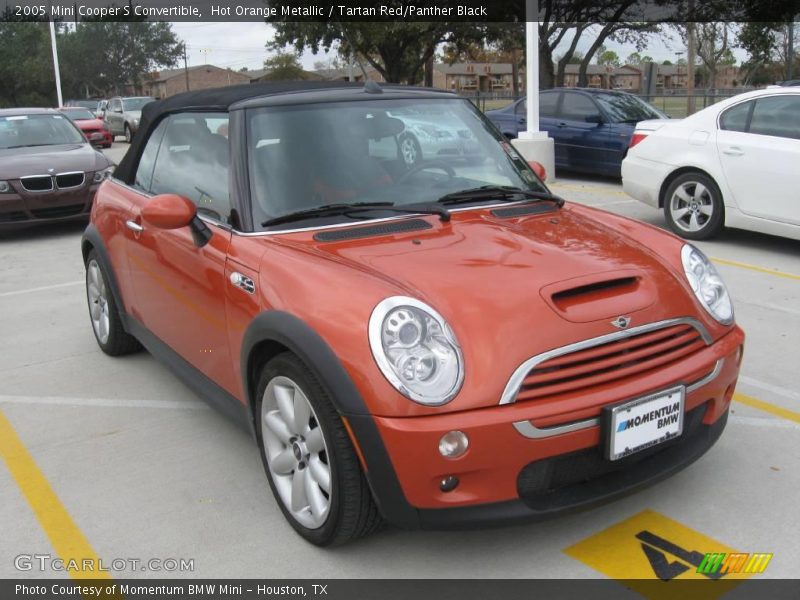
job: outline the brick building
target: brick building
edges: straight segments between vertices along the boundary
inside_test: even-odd
[[[183,92],[187,91],[187,72],[189,90],[196,90],[251,83],[251,77],[246,73],[239,72],[210,65],[191,66],[185,71],[181,69],[159,71],[151,74],[135,93],[152,96],[157,99],[165,98]]]

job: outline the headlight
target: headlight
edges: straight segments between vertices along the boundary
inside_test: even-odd
[[[100,183],[112,175],[116,166],[112,165],[102,170],[95,172],[93,178],[93,183]]]
[[[460,348],[451,329],[442,316],[429,306],[411,297],[389,297],[379,303],[373,311],[369,323],[369,336],[372,353],[382,373],[399,392],[414,401],[424,405],[435,406],[447,403],[458,393],[463,382],[464,374],[463,360]]]
[[[726,325],[732,323],[734,318],[732,301],[723,280],[713,265],[703,253],[692,245],[687,244],[682,247],[681,256],[684,270],[689,283],[697,298],[707,311],[719,322]]]
[[[0,181],[0,193],[9,193],[13,190],[12,189],[10,185],[7,181]]]
[[[133,121],[132,122],[134,127],[138,127],[139,123],[139,119],[133,119]]]

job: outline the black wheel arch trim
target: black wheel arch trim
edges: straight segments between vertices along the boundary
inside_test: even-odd
[[[408,503],[377,427],[358,390],[336,354],[315,330],[299,318],[285,311],[272,310],[261,313],[252,320],[244,335],[241,352],[241,374],[246,396],[251,402],[254,396],[253,360],[258,356],[254,352],[258,345],[265,342],[279,344],[295,354],[304,362],[328,392],[336,409],[348,422],[365,461],[365,474],[376,502],[385,519],[396,526],[412,529],[420,527],[419,512]]]
[[[91,222],[86,228],[82,236],[81,243],[81,249],[85,266],[91,249],[95,251],[108,280],[108,284],[118,310],[120,319],[124,329],[127,333],[131,333],[128,316],[125,310],[123,301],[116,276],[107,249],[101,236],[94,225]]]

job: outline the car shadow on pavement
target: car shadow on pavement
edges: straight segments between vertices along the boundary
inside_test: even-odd
[[[0,244],[6,243],[49,238],[64,235],[79,234],[84,231],[88,223],[88,218],[85,220],[79,220],[60,223],[41,225],[33,225],[11,230],[5,231],[0,230]]]

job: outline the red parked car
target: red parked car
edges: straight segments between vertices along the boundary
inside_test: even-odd
[[[190,92],[145,106],[142,129],[112,178],[101,185],[83,241],[89,311],[97,342],[106,354],[119,355],[144,347],[171,367],[195,392],[216,404],[252,432],[259,445],[270,486],[287,520],[304,538],[318,545],[341,543],[373,531],[384,519],[405,528],[445,528],[540,518],[614,498],[669,476],[699,458],[723,432],[742,357],[743,331],[735,325],[731,298],[714,267],[699,250],[670,234],[641,223],[559,199],[471,103],[450,93],[404,87],[305,82],[277,83]],[[409,167],[401,151],[405,123],[393,115],[412,107],[417,115],[442,115],[470,133],[484,160],[437,154]]]
[[[105,148],[109,148],[112,146],[114,139],[109,126],[102,119],[98,118],[88,109],[81,107],[75,107],[71,106],[58,109],[78,126],[93,146]]]

